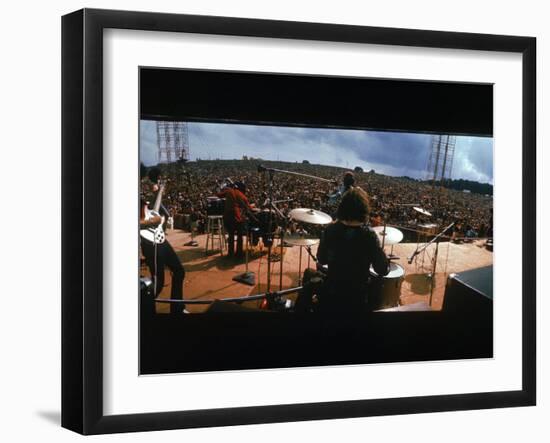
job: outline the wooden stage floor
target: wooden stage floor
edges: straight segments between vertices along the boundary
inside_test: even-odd
[[[233,277],[245,271],[245,263],[221,255],[219,251],[205,254],[205,245],[206,235],[200,235],[195,238],[199,246],[183,246],[192,238],[188,232],[177,230],[170,230],[167,234],[168,240],[174,248],[185,268],[184,299],[221,299],[229,297],[247,296],[267,291],[267,248],[256,247],[251,252],[249,268],[255,275],[255,286],[250,286],[233,281]],[[477,240],[468,244],[440,243],[432,296],[431,308],[437,310],[441,309],[447,277],[450,273],[456,273],[493,264],[493,253],[486,249],[483,240]],[[424,267],[421,255],[410,265],[407,260],[417,247],[417,243],[403,243],[394,246],[393,254],[399,257],[395,262],[404,268],[405,274],[401,289],[400,304],[405,305],[430,302],[431,280],[428,276],[429,264],[434,253],[435,245],[430,246],[424,258]],[[283,247],[282,289],[298,286],[299,266],[299,247]],[[272,263],[271,291],[279,289],[281,273],[280,260]],[[166,284],[161,294],[160,298],[168,298],[170,291],[170,274],[166,272]],[[186,305],[189,312],[204,312],[206,305]],[[157,303],[157,313],[168,312],[169,308],[167,303]],[[307,253],[304,248],[302,255],[302,273],[308,264]],[[142,275],[148,275],[146,268],[142,268]],[[310,266],[315,268],[315,263],[311,259]],[[386,252],[390,253],[390,248],[386,247]],[[316,252],[316,245],[311,249]],[[281,248],[275,247],[278,253]]]

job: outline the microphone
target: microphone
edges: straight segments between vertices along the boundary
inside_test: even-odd
[[[416,250],[408,259],[408,264],[412,264],[412,262],[416,254]]]

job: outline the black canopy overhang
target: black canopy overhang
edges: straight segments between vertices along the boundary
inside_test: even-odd
[[[152,120],[205,121],[299,126],[348,128],[486,136],[493,136],[493,88],[491,84],[355,78],[303,75],[174,69],[140,68],[140,118]]]

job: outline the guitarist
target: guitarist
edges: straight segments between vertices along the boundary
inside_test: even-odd
[[[162,232],[162,225],[164,221],[164,217],[158,212],[154,210],[158,206],[160,209],[160,199],[162,194],[163,188],[154,183],[152,187],[152,191],[158,191],[154,209],[150,209],[147,202],[144,197],[141,198],[139,223],[140,225],[140,240],[142,251],[147,265],[154,279],[155,285],[155,298],[160,294],[164,285],[164,271],[166,266],[172,272],[171,292],[170,299],[183,299],[183,283],[185,275],[185,271],[179,259],[171,245],[165,238]],[[170,314],[188,313],[185,309],[185,305],[178,303],[170,303]],[[159,229],[162,235],[158,234]]]

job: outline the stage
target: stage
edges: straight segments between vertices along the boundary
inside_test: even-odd
[[[189,300],[216,299],[254,295],[267,290],[267,271],[268,263],[267,248],[259,246],[251,248],[248,270],[255,274],[255,285],[251,286],[234,281],[233,277],[245,272],[245,261],[227,257],[218,251],[205,252],[206,235],[195,236],[198,246],[185,246],[191,239],[191,233],[179,230],[168,230],[167,239],[174,248],[184,266],[186,273],[184,284],[184,298]],[[469,243],[456,244],[449,242],[439,243],[437,265],[432,292],[431,287],[430,268],[431,258],[435,251],[435,244],[429,247],[424,258],[424,267],[421,254],[409,265],[408,260],[417,248],[417,243],[401,243],[394,246],[392,253],[400,258],[393,261],[405,269],[404,278],[401,288],[400,305],[408,305],[423,306],[427,309],[440,310],[443,303],[446,282],[448,274],[479,268],[493,264],[493,253],[485,248],[485,240],[476,240]],[[283,266],[281,280],[281,264],[278,257],[280,253],[279,240],[276,240],[272,252],[277,254],[276,261],[271,262],[271,291],[298,286],[300,248],[296,246],[283,248],[282,262]],[[165,285],[159,298],[169,298],[170,290],[170,273],[166,271]],[[193,313],[204,312],[209,305],[195,305],[187,304],[187,310]],[[157,303],[156,309],[158,313],[167,313],[169,308],[167,303]],[[308,265],[308,255],[304,247],[302,254],[302,273]],[[252,307],[257,306],[257,302],[247,302],[242,305]],[[143,266],[141,270],[142,275],[148,275],[147,269]],[[309,266],[314,268],[315,264],[313,260],[309,260]],[[312,250],[314,255],[318,246],[313,246]],[[390,247],[385,247],[386,253],[390,253]]]

